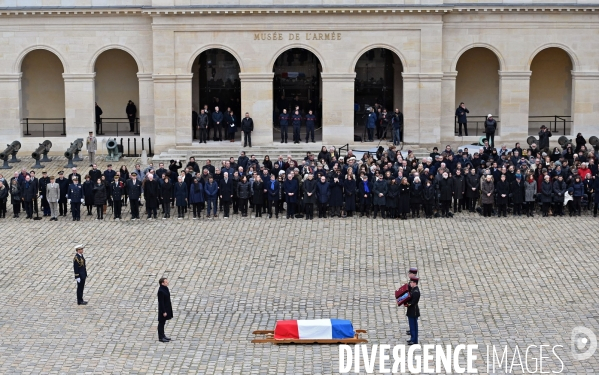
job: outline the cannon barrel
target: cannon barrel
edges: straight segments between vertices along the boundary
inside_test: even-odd
[[[40,143],[38,147],[36,149],[32,154],[32,158],[36,160],[38,160],[41,158],[41,154],[45,151],[46,147],[46,146]]]
[[[527,139],[527,143],[528,145],[532,145],[534,143],[538,143],[538,139],[533,136],[529,136]]]
[[[118,145],[116,139],[112,138],[108,140],[106,144],[106,149],[107,147],[108,151],[114,150],[118,150]]]
[[[14,141],[10,144],[11,145],[7,144],[7,148],[1,153],[0,154],[0,159],[3,160],[7,160],[8,156],[13,153],[15,153],[19,151],[21,147],[21,143],[18,141]]]
[[[76,142],[72,142],[70,146],[65,152],[64,155],[67,159],[72,159],[76,152],[78,152],[78,146]]]

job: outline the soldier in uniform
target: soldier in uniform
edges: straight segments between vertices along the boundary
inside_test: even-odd
[[[308,143],[310,136],[311,138],[312,143],[315,143],[314,135],[315,129],[316,120],[316,116],[314,115],[312,110],[309,110],[309,112],[307,116],[306,114],[305,120],[307,132],[306,137],[306,143]]]
[[[84,197],[83,193],[82,186],[78,181],[78,178],[74,175],[72,183],[68,188],[67,197],[68,201],[71,205],[71,209],[73,221],[80,221],[80,206],[84,201]]]
[[[69,187],[72,182],[64,177],[64,172],[59,170],[58,174],[59,176],[56,182],[59,186],[60,190],[60,197],[58,202],[59,204],[59,212],[60,216],[67,216],[68,211],[67,204],[67,196]]]
[[[83,252],[84,246],[81,244],[75,246],[76,253],[73,259],[74,273],[75,280],[77,281],[77,299],[78,305],[85,305],[89,302],[83,301],[83,294],[85,283],[87,277],[86,266],[85,258],[83,256]]]
[[[162,278],[158,281],[160,286],[157,294],[158,300],[158,331],[159,341],[166,343],[170,341],[172,340],[164,334],[164,329],[166,321],[173,318],[173,313],[172,306],[170,298],[170,292],[168,287],[169,283],[167,278]]]
[[[412,277],[417,276],[418,269],[415,267],[411,267],[408,271],[408,280],[407,285],[408,283],[408,291],[411,295],[411,288],[410,281]],[[409,328],[407,331],[406,329],[406,335],[411,336],[411,333]],[[408,320],[408,325],[409,323],[409,318]]]
[[[420,292],[418,286],[419,278],[416,276],[412,276],[410,279],[410,300],[405,305],[407,308],[406,316],[408,317],[409,324],[410,326],[411,338],[407,341],[408,345],[418,344],[418,318],[420,315],[418,304],[420,297]]]
[[[301,124],[303,119],[301,114],[300,114],[299,110],[296,110],[292,116],[290,117],[293,128],[293,136],[294,144],[299,144],[301,140],[300,132]]]
[[[113,202],[113,208],[114,220],[121,220],[122,196],[123,198],[124,183],[120,179],[120,175],[114,175],[114,180],[110,186],[110,192]]]

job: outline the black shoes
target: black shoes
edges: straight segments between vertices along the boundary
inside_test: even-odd
[[[410,330],[406,330],[406,335],[411,335],[411,334]]]
[[[78,305],[86,305],[89,303],[86,301],[80,301],[79,300]]]
[[[159,341],[165,343],[167,343],[171,341],[165,338],[160,338]]]

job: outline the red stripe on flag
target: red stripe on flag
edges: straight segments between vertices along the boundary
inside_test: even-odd
[[[299,334],[297,320],[279,320],[276,324],[274,332],[274,339],[299,339]]]

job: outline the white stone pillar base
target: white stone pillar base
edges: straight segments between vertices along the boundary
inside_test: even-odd
[[[236,115],[241,119],[244,117],[247,111],[254,122],[254,129],[251,135],[252,139],[252,146],[265,145],[273,145],[273,82],[274,72],[268,72],[266,73],[239,73],[241,84],[241,113]]]
[[[528,137],[529,97],[531,71],[499,71],[500,80],[499,107],[499,116],[500,122],[496,135],[501,135],[501,143],[512,142],[521,142]],[[497,138],[495,142],[497,148]]]
[[[322,83],[322,125],[323,143],[330,145],[340,146],[354,143],[354,101],[355,73],[321,73]]]

